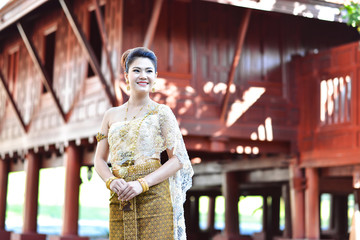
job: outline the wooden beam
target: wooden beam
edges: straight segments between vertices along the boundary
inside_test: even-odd
[[[164,0],[156,0],[154,4],[153,9],[152,16],[148,27],[144,42],[144,47],[149,48],[152,43],[155,33],[159,17],[160,14],[163,1]]]
[[[275,157],[264,157],[256,159],[252,159],[233,161],[224,165],[224,168],[223,166],[224,171],[244,171],[260,169],[279,168],[284,168],[289,166],[290,160],[288,157],[284,156],[277,156]]]
[[[300,0],[295,2],[299,3],[294,5],[295,1],[283,0],[278,0],[270,2],[265,0],[260,1],[258,0],[238,0],[234,1],[212,0],[201,0],[204,1],[212,2],[231,5],[246,8],[254,9],[258,10],[282,13],[299,16],[306,17],[312,16],[311,18],[344,23],[344,20],[340,11],[342,4],[329,1],[324,1]]]
[[[8,87],[4,76],[0,68],[0,79],[2,83],[8,98],[13,108],[18,119],[19,120],[24,131],[26,132],[28,131],[28,127],[25,123],[16,104],[13,97],[12,96]]]
[[[93,0],[93,3],[95,7],[95,10],[97,22],[99,29],[102,42],[106,58],[107,64],[109,69],[112,87],[115,88],[115,75],[114,70],[112,66],[110,55],[111,48],[110,47],[107,36],[105,26],[104,19],[100,10],[100,8],[98,0]],[[122,101],[123,97],[121,94],[121,99]]]
[[[193,177],[193,186],[196,187],[212,187],[216,186],[220,187],[222,184],[222,178],[223,174],[221,173],[217,173],[219,174],[211,174],[197,175]]]
[[[223,123],[225,119],[225,113],[226,115],[230,94],[230,88],[233,82],[236,69],[238,65],[240,58],[245,38],[250,19],[251,14],[251,10],[249,9],[245,9],[245,13],[244,14],[238,30],[238,32],[237,43],[233,60],[228,76],[226,93],[225,94],[222,105],[222,109],[220,119]]]
[[[67,122],[67,118],[65,113],[62,108],[53,88],[52,89],[50,78],[43,64],[42,63],[38,53],[37,52],[31,40],[27,35],[20,22],[18,22],[17,25],[18,30],[25,45],[33,62],[38,69],[42,75],[42,80],[45,87],[48,91],[53,99],[58,110],[61,116],[65,122]]]
[[[71,27],[87,58],[94,72],[99,78],[105,90],[107,96],[112,106],[116,106],[116,101],[106,81],[104,76],[101,71],[99,63],[92,48],[83,31],[74,14],[69,8],[66,3],[65,0],[59,0],[59,2],[62,8],[64,13],[68,20]]]
[[[251,183],[255,183],[260,182],[260,183],[269,182],[271,183],[276,182],[288,182],[289,180],[289,169],[287,168],[274,168],[272,169],[254,170],[248,173],[247,176],[247,182]]]
[[[320,178],[319,181],[319,192],[322,193],[342,194],[349,194],[353,192],[352,179],[351,177],[338,177],[334,178]]]
[[[42,5],[49,1],[50,0],[20,0],[16,1],[9,1],[9,3],[1,9],[0,14],[0,31],[1,31],[8,27],[12,24],[16,23],[20,19],[26,15],[33,11]]]

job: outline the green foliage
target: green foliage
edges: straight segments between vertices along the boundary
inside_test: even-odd
[[[360,33],[360,3],[350,2],[350,4],[347,4],[342,7],[340,10],[345,12],[345,15],[342,17],[347,20],[347,25],[349,25],[353,27],[356,27],[359,33]]]

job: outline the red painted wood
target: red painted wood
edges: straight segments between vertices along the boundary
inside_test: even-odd
[[[305,199],[305,194],[304,192],[306,184],[303,174],[300,168],[293,163],[290,166],[290,176],[291,182],[290,180],[291,212],[292,236],[292,238],[296,239],[300,239],[305,238]]]
[[[12,233],[11,236],[11,240],[46,240],[46,236],[45,234],[29,233],[24,233],[20,234]]]
[[[66,149],[65,171],[65,197],[64,206],[63,225],[61,235],[64,236],[70,235],[71,236],[77,236],[78,234],[79,199],[80,174],[80,170],[81,162],[80,164],[81,156],[79,148],[73,145],[69,145]]]
[[[318,169],[314,168],[306,168],[305,173],[306,171],[306,179],[307,187],[305,193],[305,237],[309,239],[320,239],[320,210],[319,193],[320,195],[319,188],[319,176]]]
[[[225,198],[225,226],[224,235],[229,239],[235,238],[239,236],[239,227],[238,204],[239,200],[238,187],[238,182],[236,176],[237,172],[227,172],[225,175],[224,192],[223,194]]]
[[[4,231],[5,229],[6,206],[7,193],[7,189],[9,168],[9,162],[2,159],[0,159],[0,236],[1,236],[1,231]],[[2,238],[0,237],[1,240]]]
[[[301,162],[302,166],[338,166],[350,164],[358,164],[360,161],[356,156],[360,150],[359,137],[360,129],[359,118],[360,120],[359,101],[359,93],[358,89],[359,81],[359,63],[357,62],[358,48],[358,43],[352,43],[311,55],[307,56],[301,59],[297,59],[296,68],[297,82],[301,83],[300,92],[301,99],[299,99],[301,115],[299,137],[299,146],[301,154]],[[350,92],[344,91],[345,98],[341,97],[341,91],[337,96],[333,95],[328,100],[334,103],[334,107],[338,109],[331,115],[327,114],[324,122],[321,122],[321,108],[320,110],[321,98],[320,87],[321,81],[348,76],[351,78],[351,100],[347,100],[346,94],[350,94]]]
[[[158,23],[160,12],[162,8],[163,0],[155,0],[153,8],[151,17],[146,34],[143,46],[147,48],[149,48],[151,45],[153,41],[154,36]]]
[[[3,230],[0,229],[0,239],[5,240],[10,240],[11,238],[11,232],[10,232]]]
[[[215,196],[209,196],[208,214],[207,219],[207,230],[211,232],[214,231],[215,217]]]
[[[24,221],[22,231],[25,234],[32,234],[37,232],[37,221],[38,201],[39,179],[40,162],[41,160],[39,155],[33,152],[29,152],[26,157],[27,164],[26,173],[26,185],[24,201]]]

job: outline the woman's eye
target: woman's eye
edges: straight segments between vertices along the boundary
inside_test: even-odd
[[[138,74],[139,70],[138,69],[134,69],[133,72],[137,72]]]
[[[147,70],[147,73],[152,73],[154,71],[150,70]]]

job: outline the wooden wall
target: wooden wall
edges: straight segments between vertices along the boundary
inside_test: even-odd
[[[168,104],[176,114],[190,150],[203,151],[211,151],[212,139],[220,139],[225,145],[223,151],[234,152],[239,143],[263,146],[266,142],[279,143],[280,148],[267,148],[269,152],[283,152],[296,151],[297,129],[299,123],[298,92],[290,64],[293,56],[355,40],[359,37],[344,24],[334,23],[268,12],[252,11],[251,17],[240,61],[231,90],[230,104],[227,110],[232,113],[233,121],[220,122],[220,114],[230,68],[233,60],[239,24],[245,9],[237,7],[200,1],[164,1],[151,50],[155,51],[159,60],[158,66],[159,76],[156,93],[152,97],[158,102]],[[31,37],[38,52],[42,56],[44,49],[44,34],[52,29],[56,30],[55,61],[53,87],[63,109],[70,117],[66,124],[61,118],[49,93],[42,94],[41,76],[31,60],[17,31],[10,31],[11,36],[2,39],[0,54],[1,71],[7,76],[8,56],[13,48],[19,48],[20,60],[14,97],[26,123],[30,124],[29,130],[26,134],[17,121],[11,106],[7,102],[3,89],[0,87],[0,151],[2,155],[39,147],[51,145],[59,146],[73,140],[87,139],[92,142],[100,124],[103,112],[111,106],[97,76],[87,78],[88,64],[85,56],[60,6],[51,2],[51,8],[42,8],[41,13],[25,22],[24,27]],[[152,12],[153,2],[137,0],[125,1],[122,7],[117,0],[102,1],[105,7],[105,24],[109,41],[111,59],[120,87],[126,92],[120,69],[120,57],[123,50],[142,45]],[[78,1],[72,2],[72,7],[85,34],[89,37],[89,11],[95,8],[90,1]],[[100,63],[107,82],[109,82],[109,73],[103,56]],[[271,140],[267,137],[272,132]]]
[[[307,166],[337,166],[353,164],[359,164],[360,144],[360,132],[359,89],[360,57],[359,44],[356,42],[306,56],[307,57],[297,59],[295,63],[296,67],[296,78],[300,88],[299,98],[301,113],[299,132],[299,144],[300,148],[302,165]]]

